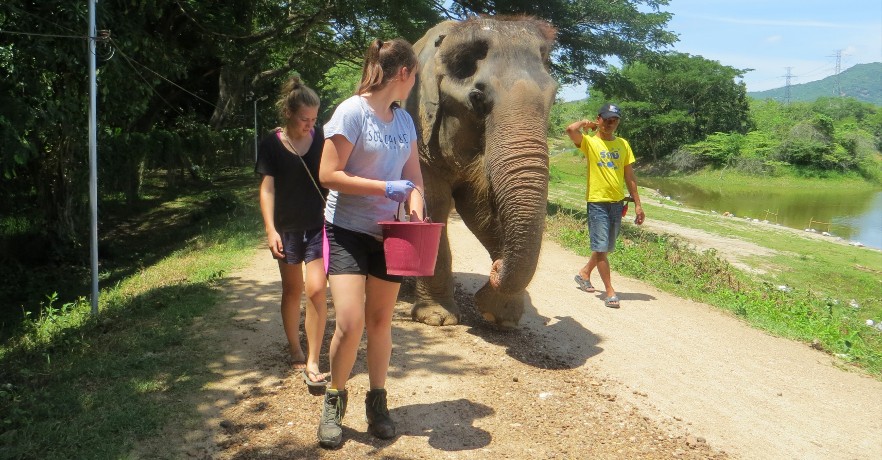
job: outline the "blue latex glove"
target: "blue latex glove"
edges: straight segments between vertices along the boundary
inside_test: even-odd
[[[387,181],[385,189],[385,197],[400,203],[406,201],[409,196],[410,192],[414,189],[415,185],[409,180],[396,180],[394,181]]]

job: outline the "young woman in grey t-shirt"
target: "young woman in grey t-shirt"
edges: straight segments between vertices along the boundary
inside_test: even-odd
[[[329,122],[324,126],[326,139],[319,174],[322,185],[330,190],[325,211],[325,227],[329,249],[328,271],[330,287],[336,313],[336,329],[330,345],[331,381],[326,391],[318,436],[320,446],[334,448],[342,442],[342,417],[346,410],[347,396],[346,384],[354,364],[363,330],[367,329],[367,359],[370,388],[365,401],[368,430],[375,437],[386,439],[394,437],[397,431],[387,408],[385,384],[392,349],[391,332],[392,313],[399,291],[401,277],[387,274],[379,221],[388,220],[395,214],[400,202],[410,201],[410,220],[422,220],[424,213],[422,197],[423,181],[420,169],[414,124],[409,114],[395,102],[406,99],[415,82],[418,62],[411,45],[406,40],[396,39],[386,42],[375,40],[367,50],[361,82],[356,94],[339,105]]]

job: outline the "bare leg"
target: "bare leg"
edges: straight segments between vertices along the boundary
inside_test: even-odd
[[[399,292],[400,284],[369,276],[367,280],[366,292],[365,322],[367,333],[367,361],[370,389],[379,389],[384,388],[392,351],[391,325],[394,307]]]
[[[295,364],[295,369],[299,370],[303,368],[306,358],[300,345],[299,333],[300,311],[301,297],[304,287],[301,264],[289,264],[279,261],[279,267],[282,281],[281,312],[283,326],[288,342],[290,355]]]
[[[607,257],[608,253],[604,252],[593,252],[590,260],[594,260],[596,266],[606,290],[607,298],[616,295],[615,289],[613,287],[611,281],[611,274],[609,262]]]
[[[353,274],[330,275],[329,283],[336,313],[336,329],[330,345],[331,383],[329,388],[343,390],[350,376],[357,355],[357,351],[364,328],[365,318],[365,292],[366,276]]]
[[[306,298],[305,325],[305,333],[307,341],[307,353],[306,368],[310,375],[310,380],[319,381],[325,376],[321,374],[319,367],[319,360],[327,318],[327,280],[323,265],[323,259],[317,259],[306,264],[306,280],[305,284]]]
[[[597,264],[596,252],[592,252],[592,254],[587,263],[580,269],[579,273],[582,278],[590,281],[590,276]]]

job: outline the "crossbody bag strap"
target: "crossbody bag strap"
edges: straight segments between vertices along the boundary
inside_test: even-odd
[[[311,180],[314,186],[323,202],[323,203],[327,204],[326,200],[317,181],[309,169],[302,156],[298,155],[294,155],[301,160],[300,161]],[[314,140],[314,134],[313,136],[313,142]],[[308,155],[308,150],[307,153]]]
[[[362,96],[358,96],[360,104],[362,125],[359,131],[358,136],[353,143],[353,149],[356,144],[361,138],[366,122],[366,115],[364,105],[364,101]],[[327,204],[326,200],[322,194],[321,189],[316,180],[309,169],[302,156],[296,155],[299,158],[316,189],[323,202]],[[312,132],[314,138],[315,132],[314,128]]]

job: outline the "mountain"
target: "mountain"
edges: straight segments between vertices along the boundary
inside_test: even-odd
[[[882,63],[877,63],[857,64],[841,72],[838,78],[842,95],[875,105],[882,106]],[[813,101],[821,97],[836,96],[837,76],[830,76],[821,80],[800,84],[790,85],[790,101]],[[786,89],[784,87],[764,91],[754,92],[748,92],[748,96],[757,99],[772,99],[784,101]]]

